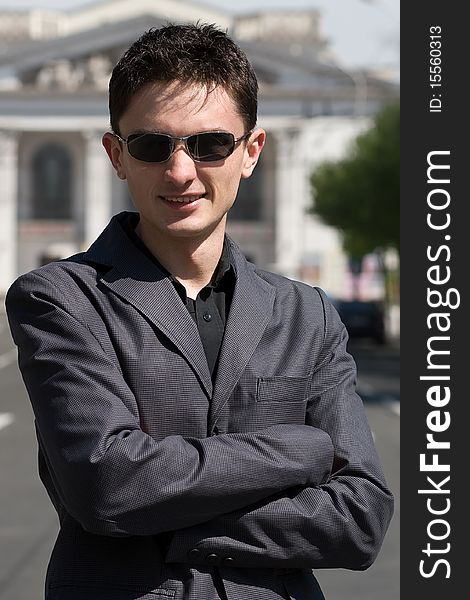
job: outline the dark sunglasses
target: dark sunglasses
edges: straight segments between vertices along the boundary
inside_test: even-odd
[[[176,150],[176,142],[182,142],[187,152],[194,161],[201,162],[211,162],[225,159],[233,153],[237,143],[249,137],[251,131],[236,139],[232,133],[217,131],[193,134],[188,136],[178,137],[160,133],[138,133],[129,135],[127,139],[123,139],[118,135],[113,133],[120,141],[126,144],[130,155],[137,160],[153,163],[166,162]]]

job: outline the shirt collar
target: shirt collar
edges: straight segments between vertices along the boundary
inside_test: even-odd
[[[138,235],[135,229],[139,221],[139,214],[130,212],[122,222],[122,227],[131,240],[145,255],[151,259],[166,276],[170,279],[184,302],[186,302],[186,291],[184,287],[158,260],[150,251]],[[210,282],[206,287],[217,290],[222,289],[225,284],[233,286],[236,278],[236,272],[235,261],[229,243],[225,235],[222,253]]]

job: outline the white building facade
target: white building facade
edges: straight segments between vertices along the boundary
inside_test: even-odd
[[[229,217],[229,232],[255,264],[322,287],[334,296],[343,296],[348,264],[337,232],[306,212],[313,201],[309,182],[312,169],[323,160],[341,158],[354,138],[368,127],[375,110],[398,95],[396,87],[361,74],[360,78],[324,60],[326,45],[321,36],[317,11],[277,14],[253,14],[236,18],[189,1],[153,2],[149,0],[107,0],[67,14],[56,13],[57,27],[48,12],[47,35],[40,36],[37,15],[35,35],[28,35],[25,25],[0,52],[0,295],[18,275],[50,260],[86,249],[117,211],[133,210],[126,185],[115,176],[101,143],[102,134],[108,129],[107,88],[110,72],[124,50],[146,29],[168,22],[215,22],[229,32],[247,52],[260,81],[259,124],[267,130],[268,142],[252,178],[242,182],[239,195]],[[273,32],[283,24],[282,35],[273,45]]]

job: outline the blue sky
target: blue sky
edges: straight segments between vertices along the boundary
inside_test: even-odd
[[[317,8],[321,10],[324,35],[330,40],[332,49],[336,57],[344,67],[392,67],[397,73],[399,66],[399,34],[400,4],[399,0],[257,0],[237,0],[236,7],[231,6],[230,10],[238,12],[243,11],[266,10],[278,8],[292,9],[299,8]],[[0,8],[21,8],[28,7],[67,10],[94,3],[93,0],[0,0]],[[205,3],[228,11],[226,0],[204,0]],[[192,1],[197,5],[197,0]]]

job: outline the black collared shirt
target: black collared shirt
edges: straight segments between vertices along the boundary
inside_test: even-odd
[[[216,373],[218,360],[236,280],[236,273],[232,255],[226,239],[224,241],[223,251],[210,283],[201,290],[195,299],[189,298],[183,285],[170,273],[164,268],[145,245],[135,230],[139,218],[137,213],[129,213],[129,218],[124,220],[122,224],[127,234],[136,246],[157,265],[160,270],[168,276],[196,324],[201,338],[211,375],[214,381]]]

